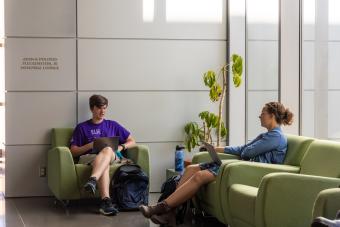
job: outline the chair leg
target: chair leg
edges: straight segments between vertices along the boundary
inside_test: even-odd
[[[69,215],[70,200],[60,200],[56,198],[55,197],[54,204],[56,207],[59,203],[64,210],[67,216]]]

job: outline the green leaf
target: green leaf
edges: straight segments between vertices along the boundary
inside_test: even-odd
[[[218,116],[214,114],[213,113],[211,117],[212,121],[212,126],[215,128],[217,128],[218,124]]]
[[[196,122],[189,122],[184,126],[184,130],[186,135],[185,138],[184,143],[188,151],[190,151],[198,145],[198,141],[202,140],[201,139],[202,133],[203,133],[199,126]]]
[[[243,64],[243,60],[241,56],[234,54],[233,54],[231,58],[232,58],[233,64],[232,64],[233,82],[235,87],[239,87],[241,85],[242,81]]]
[[[215,72],[210,70],[211,71],[207,71],[206,74],[205,72],[203,78],[205,86],[208,86],[210,89],[216,82],[216,74]]]
[[[233,76],[233,80],[235,87],[239,87],[241,85],[241,81],[242,81],[241,77],[237,75],[238,76]]]
[[[209,111],[204,111],[200,113],[199,114],[199,118],[200,116],[201,120],[205,121],[205,120],[208,116],[209,115]]]
[[[223,122],[221,122],[221,131],[220,132],[221,138],[224,138],[227,134],[227,130]]]
[[[216,84],[211,87],[209,95],[212,102],[214,102],[218,101],[220,96],[221,96],[222,92],[222,89],[220,85],[218,84]]]

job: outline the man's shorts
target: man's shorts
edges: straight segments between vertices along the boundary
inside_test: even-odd
[[[91,165],[95,159],[97,155],[98,154],[87,154],[85,155],[81,155],[79,158],[78,164],[80,164]],[[115,154],[115,156],[112,156],[112,158],[110,164],[111,165],[115,163],[119,163],[119,159],[118,159]]]

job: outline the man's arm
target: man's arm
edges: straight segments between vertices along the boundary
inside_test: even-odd
[[[125,149],[127,149],[135,145],[135,140],[130,134],[128,138],[127,137],[125,144],[124,142]],[[118,151],[122,151],[123,150],[123,146],[119,145],[118,147]]]
[[[93,142],[92,142],[90,143],[89,143],[80,147],[75,145],[71,145],[71,148],[70,149],[73,157],[75,157],[79,156],[92,149],[93,147]]]

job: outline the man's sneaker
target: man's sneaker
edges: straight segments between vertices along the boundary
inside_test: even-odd
[[[110,198],[107,197],[103,199],[102,200],[99,211],[100,211],[101,214],[106,215],[116,215],[119,211],[114,207]]]
[[[85,191],[88,191],[86,192],[93,194],[91,195],[95,195],[96,191],[96,186],[97,182],[95,177],[90,177],[88,181],[85,183],[84,187]]]

